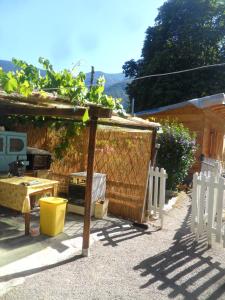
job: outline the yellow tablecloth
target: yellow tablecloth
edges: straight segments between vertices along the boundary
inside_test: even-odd
[[[0,205],[20,211],[23,213],[30,213],[30,200],[29,196],[36,193],[43,192],[47,189],[53,189],[53,195],[56,196],[57,191],[58,181],[56,181],[45,179],[25,176],[23,177],[15,177],[0,179]],[[36,181],[34,185],[27,186],[22,184],[25,183],[33,182]]]

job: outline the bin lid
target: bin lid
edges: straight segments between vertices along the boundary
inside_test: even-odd
[[[48,203],[54,205],[58,205],[63,204],[68,202],[68,200],[63,198],[57,197],[43,197],[39,199],[40,204],[41,202]]]

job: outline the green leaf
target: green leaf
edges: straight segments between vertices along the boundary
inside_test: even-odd
[[[15,92],[17,89],[18,85],[17,80],[13,77],[12,77],[11,73],[8,73],[8,81],[7,79],[3,87],[6,92],[8,93]]]
[[[46,98],[47,98],[47,93],[45,91],[41,90],[40,93],[41,97]]]
[[[86,109],[84,114],[82,118],[82,122],[85,123],[89,120],[89,114],[88,109]]]
[[[26,97],[30,95],[32,92],[32,88],[27,80],[26,80],[20,85],[19,92]]]

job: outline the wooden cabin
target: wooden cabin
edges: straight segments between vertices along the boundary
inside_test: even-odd
[[[196,133],[197,138],[197,142],[199,146],[196,155],[196,162],[191,172],[199,171],[201,164],[201,153],[207,158],[211,158],[223,161],[225,160],[225,145],[224,141],[225,129],[225,94],[222,93],[197,99],[190,100],[176,104],[136,113],[137,116],[146,119],[154,118],[155,121],[159,122],[163,120],[175,120],[182,123],[192,131]]]

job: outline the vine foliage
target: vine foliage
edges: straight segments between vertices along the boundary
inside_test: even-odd
[[[39,92],[42,97],[47,97],[47,92],[56,94],[63,97],[67,98],[70,103],[75,106],[87,106],[90,104],[100,105],[104,107],[109,108],[119,113],[123,113],[124,111],[121,103],[122,99],[112,97],[112,96],[104,94],[104,90],[105,80],[103,76],[98,78],[95,85],[88,87],[85,81],[85,73],[81,72],[77,73],[76,69],[69,70],[65,69],[57,72],[53,67],[49,60],[41,57],[39,59],[40,69],[22,60],[12,59],[13,64],[18,68],[14,71],[4,72],[2,68],[0,68],[0,88],[7,93],[17,93],[28,98],[33,92]],[[81,123],[73,123],[66,121],[59,120],[55,117],[51,122],[51,128],[58,130],[59,126],[66,129],[61,139],[61,143],[55,148],[55,154],[58,158],[62,157],[64,151],[69,146],[70,138],[79,133],[81,129],[89,118],[88,114],[88,110],[86,110]],[[22,120],[28,120],[35,126],[39,127],[45,124],[49,124],[49,118],[41,117],[24,117],[22,118],[18,117],[7,117],[7,124],[11,123],[15,121],[19,122],[23,122]]]
[[[19,68],[18,70],[14,71],[4,72],[0,67],[0,86],[5,92],[10,93],[16,92],[26,97],[32,94],[33,91],[39,92],[44,96],[46,96],[46,91],[50,92],[54,92],[69,99],[71,103],[77,106],[84,106],[91,103],[99,105],[115,110],[119,111],[123,110],[121,99],[104,94],[104,90],[105,80],[103,76],[98,78],[96,84],[88,88],[85,82],[85,75],[82,71],[75,76],[76,69],[69,70],[65,69],[58,72],[54,70],[52,65],[49,60],[40,57],[39,62],[43,70],[43,73],[37,67],[22,60],[12,59],[13,64]]]

